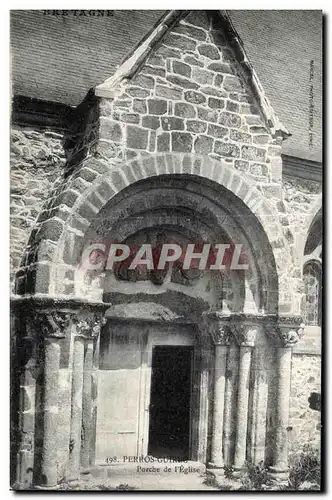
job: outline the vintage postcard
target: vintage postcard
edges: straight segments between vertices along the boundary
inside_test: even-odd
[[[11,10],[10,18],[11,84],[11,220],[11,490],[235,491],[296,491],[321,490],[321,364],[322,288],[322,78],[323,12],[318,10]]]

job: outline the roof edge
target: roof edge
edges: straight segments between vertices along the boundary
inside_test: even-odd
[[[172,10],[167,12],[134,49],[129,54],[111,77],[95,87],[95,96],[100,97],[113,99],[121,91],[120,86],[136,72],[150,54],[154,51],[156,44],[162,40],[174,25],[189,14],[190,10]],[[218,25],[234,53],[235,58],[238,63],[241,70],[242,76],[251,90],[258,105],[260,112],[265,123],[273,137],[278,136],[284,139],[292,135],[278,118],[266,95],[258,77],[245,51],[243,43],[226,10],[218,10],[219,20]]]
[[[110,98],[114,98],[116,95],[116,88],[118,84],[120,84],[133,75],[154,49],[156,44],[161,41],[173,26],[181,19],[188,15],[189,11],[187,10],[173,10],[167,12],[138,45],[134,50],[129,53],[129,54],[111,77],[107,79],[101,84],[95,87],[95,95],[99,97]]]
[[[223,33],[234,52],[234,54],[242,70],[242,76],[252,91],[256,99],[265,122],[273,136],[278,135],[285,139],[292,135],[279,119],[276,114],[266,95],[262,85],[255,70],[246,53],[243,42],[231,20],[226,10],[221,10],[220,13],[221,28],[223,29]]]

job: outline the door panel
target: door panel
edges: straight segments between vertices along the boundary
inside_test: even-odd
[[[141,348],[138,336],[118,333],[111,335],[107,356],[103,355],[103,361],[102,368],[99,372],[96,451],[96,462],[105,463],[106,457],[117,456],[120,460],[125,455],[137,455],[138,432],[141,368]]]
[[[188,349],[192,352],[195,341],[195,330],[190,326],[177,325],[176,331],[169,325],[140,325],[120,323],[112,323],[111,327],[104,329],[100,344],[100,362],[98,374],[97,418],[96,427],[96,464],[105,464],[106,458],[117,456],[121,461],[124,456],[148,455],[151,383],[152,379],[152,353],[154,346],[174,349],[178,351],[182,349]],[[191,361],[188,367],[188,373],[193,372]],[[190,415],[189,406],[191,402],[190,397],[186,403]],[[191,380],[189,384],[192,389],[193,384]],[[184,402],[178,401],[180,405]],[[185,429],[184,434],[189,431]]]

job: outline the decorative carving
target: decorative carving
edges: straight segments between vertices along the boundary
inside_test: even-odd
[[[301,324],[299,328],[295,329],[289,329],[289,327],[285,327],[279,326],[279,336],[281,341],[284,346],[288,346],[292,345],[296,343],[303,337],[304,331],[304,324]]]
[[[274,340],[277,344],[282,346],[287,347],[291,346],[295,344],[303,337],[304,331],[304,324],[301,318],[296,316],[297,317],[280,317],[276,318],[274,322],[268,321],[265,328],[266,334]]]
[[[231,329],[236,341],[238,345],[247,346],[254,346],[257,332],[257,326],[249,324],[236,322],[231,322]]]
[[[203,314],[203,328],[208,332],[211,337],[214,344],[223,345],[229,345],[231,341],[232,333],[229,326],[230,315],[224,315],[220,312],[207,312]]]
[[[108,320],[99,313],[94,313],[90,315],[85,317],[78,316],[75,318],[76,330],[76,334],[83,337],[88,338],[94,338],[98,336],[103,325],[105,325]]]
[[[166,279],[185,286],[189,286],[198,281],[204,274],[204,270],[201,270],[192,263],[190,269],[183,269],[183,263],[181,259],[172,263],[166,262],[163,269],[157,269],[157,265],[159,261],[162,248],[165,243],[171,242],[175,243],[175,237],[165,229],[163,230],[151,228],[140,232],[140,234],[126,239],[124,243],[128,244],[131,250],[130,254],[124,261],[120,262],[114,266],[114,275],[118,280],[134,282],[150,280],[155,285],[163,285]],[[138,250],[142,244],[150,244],[152,248],[152,257],[154,265],[154,269],[147,269],[146,265],[138,265],[134,270],[129,268]],[[180,246],[184,244],[183,240],[176,242]],[[181,248],[185,249],[185,245]]]
[[[35,328],[39,328],[40,331],[43,337],[59,338],[63,338],[66,336],[66,332],[68,328],[71,316],[68,312],[56,311],[38,311],[34,312],[33,316],[30,321],[33,320],[32,327]]]
[[[229,345],[231,340],[232,333],[230,328],[228,324],[216,324],[211,326],[210,334],[211,334],[214,343],[220,345]]]

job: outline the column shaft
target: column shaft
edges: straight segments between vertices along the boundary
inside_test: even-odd
[[[92,386],[92,375],[93,353],[93,340],[89,338],[86,342],[85,350],[83,374],[83,389],[82,412],[82,416],[83,438],[81,450],[81,466],[86,469],[89,468],[90,462],[91,433],[92,431],[92,396],[91,392]]]
[[[277,347],[278,371],[278,383],[277,406],[276,437],[275,445],[274,462],[273,467],[270,469],[278,472],[286,472],[288,469],[288,436],[287,429],[289,422],[289,404],[290,388],[291,366],[292,350],[288,347]]]
[[[43,438],[41,462],[41,467],[40,486],[53,487],[57,486],[57,424],[58,402],[58,378],[60,359],[60,346],[57,339],[53,338],[46,338],[44,342],[44,350],[45,354],[44,363],[44,384],[42,404],[43,406]]]
[[[223,455],[223,432],[224,410],[225,384],[226,363],[227,353],[227,346],[223,345],[215,345],[215,360],[214,383],[213,421],[212,426],[211,462],[210,466],[217,468],[221,468],[224,466]]]
[[[207,460],[207,449],[208,427],[209,403],[209,376],[210,372],[209,368],[210,364],[210,349],[204,346],[203,345],[201,352],[201,366],[200,389],[200,398],[199,435],[198,460],[205,463]]]
[[[239,374],[238,385],[237,410],[236,421],[236,441],[235,446],[234,469],[241,469],[245,467],[246,453],[247,426],[248,416],[249,388],[250,367],[251,357],[251,347],[245,346],[240,346]]]
[[[82,423],[82,401],[83,379],[84,347],[84,339],[80,337],[75,337],[74,342],[73,362],[72,381],[71,406],[71,417],[70,440],[69,472],[69,479],[72,480],[78,479],[80,470],[81,431]]]
[[[99,362],[100,352],[100,334],[98,337],[94,339],[93,348],[93,358],[91,380],[92,385],[91,388],[91,394],[92,398],[91,402],[92,406],[92,422],[90,452],[89,461],[90,465],[94,465],[95,463],[96,434],[97,414],[98,383]]]
[[[225,463],[229,466],[232,462],[232,453],[234,450],[234,437],[233,439],[235,425],[234,421],[236,404],[236,387],[238,376],[238,348],[233,344],[229,346],[227,359],[226,378],[224,409],[224,433],[223,454]]]

